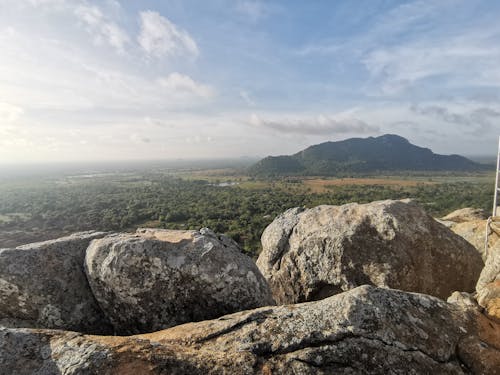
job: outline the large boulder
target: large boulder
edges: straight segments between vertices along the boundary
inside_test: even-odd
[[[156,333],[126,337],[89,336],[73,333],[24,329],[0,329],[0,353],[2,374],[139,374],[187,374],[196,375],[219,374],[469,374],[498,374],[500,370],[500,325],[487,319],[476,310],[449,304],[429,296],[367,286],[363,286],[342,294],[319,301],[290,306],[266,307],[225,316],[216,320],[185,324]]]
[[[84,271],[85,252],[91,240],[103,237],[107,233],[99,232],[81,232],[63,238],[20,246],[12,249],[0,249],[0,325],[15,327],[32,327],[64,329],[90,333],[111,333],[111,327],[98,305],[92,293]]]
[[[429,294],[445,299],[455,290],[470,292],[474,290],[474,286],[483,266],[481,257],[471,244],[434,220],[413,202],[406,200],[401,201],[385,200],[362,205],[354,203],[341,206],[320,206],[310,209],[294,208],[277,217],[265,230],[262,236],[262,251],[256,264],[270,284],[275,300],[280,304],[317,300],[364,284],[368,284]]]
[[[450,228],[452,231],[465,239],[474,246],[481,255],[485,262],[487,257],[485,246],[485,237],[487,221],[487,215],[484,210],[473,208],[464,208],[462,209],[456,210],[440,219],[436,219],[437,221]],[[497,231],[490,231],[488,244],[488,248],[493,247],[499,238]]]
[[[481,255],[481,256],[485,262],[488,255],[484,245],[486,233],[486,220],[473,220],[471,221],[466,221],[458,223],[450,221],[444,223],[450,223],[448,226],[452,231],[460,236],[470,243]],[[488,251],[493,247],[498,240],[498,235],[495,231],[490,231],[488,238]]]
[[[251,258],[243,254],[237,244],[225,236],[218,236],[206,228],[199,231],[186,231],[139,229],[136,234],[116,234],[92,242],[88,249],[85,263],[87,275],[93,292],[118,334],[129,334],[151,332],[183,323],[213,318],[229,313],[274,304],[268,285]]]
[[[481,255],[484,261],[486,261],[487,255],[485,249],[486,220],[475,220],[471,221],[456,223],[452,223],[449,228],[455,233],[463,238],[473,245],[476,249]],[[498,240],[498,236],[495,232],[491,232],[488,238],[488,248],[493,247]]]

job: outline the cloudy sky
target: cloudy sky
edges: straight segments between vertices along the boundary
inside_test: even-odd
[[[319,142],[394,133],[441,153],[495,154],[500,128],[500,2],[459,0],[403,1],[378,0],[354,1],[159,0],[155,1],[79,0],[0,0],[0,162],[186,158],[218,158],[290,153]]]

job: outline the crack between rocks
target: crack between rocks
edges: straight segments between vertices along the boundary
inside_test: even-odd
[[[228,327],[210,334],[202,338],[195,341],[197,343],[203,343],[217,338],[221,336],[235,331],[248,324],[265,320],[268,316],[268,314],[274,310],[270,309],[269,310],[259,311],[255,313],[250,314],[247,318],[232,325]]]
[[[280,247],[280,251],[273,257],[272,266],[271,268],[274,268],[274,265],[277,264],[277,268],[276,271],[278,271],[281,269],[283,257],[283,254],[287,253],[290,249],[290,246],[289,241],[294,229],[297,224],[295,224],[287,235],[286,237],[286,241],[284,242],[283,246]]]
[[[305,211],[305,210],[301,208],[299,212],[296,213],[297,219],[286,235],[286,240],[283,240],[283,236],[279,242],[284,243],[284,245],[280,247],[280,251],[276,254],[275,255],[270,262],[272,266],[273,269],[275,264],[278,264],[277,272],[281,269],[281,262],[283,258],[282,255],[290,249],[290,245],[289,240],[292,235],[295,228],[298,224],[300,220],[299,220],[298,216],[303,212]]]
[[[355,370],[360,372],[357,373],[367,373],[364,369],[341,362],[330,361],[325,363],[324,365],[319,365],[311,361],[306,360],[298,358],[292,358],[292,360],[306,364],[306,365],[314,368],[323,369],[326,367],[333,367],[339,369],[339,368],[346,369],[350,369]]]
[[[272,351],[258,350],[263,346],[256,346],[251,352],[256,355],[268,358],[275,356],[289,354],[310,348],[317,348],[325,346],[337,344],[348,339],[364,339],[378,342],[385,346],[392,347],[402,352],[413,353],[420,353],[426,357],[438,363],[444,364],[452,362],[456,360],[457,362],[462,363],[456,356],[451,356],[445,360],[441,360],[419,349],[413,348],[401,348],[401,347],[385,341],[379,338],[373,337],[350,334],[346,334],[336,339],[326,339],[311,343],[300,343],[281,350]]]
[[[472,369],[467,364],[460,355],[460,344],[463,340],[464,338],[462,337],[456,345],[455,348],[455,356],[457,359],[457,360],[463,369],[464,368],[471,373],[472,373]]]

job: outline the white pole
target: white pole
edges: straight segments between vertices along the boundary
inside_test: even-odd
[[[492,216],[494,217],[498,215],[496,215],[497,209],[497,202],[499,178],[500,158],[500,135],[499,137],[499,141],[497,159],[496,176],[495,185],[494,198],[493,211]]]

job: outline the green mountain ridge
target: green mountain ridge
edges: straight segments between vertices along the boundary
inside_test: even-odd
[[[388,134],[377,137],[354,138],[333,142],[327,142],[311,146],[293,155],[269,156],[261,160],[248,169],[250,174],[260,176],[285,175],[322,175],[329,176],[368,173],[382,171],[386,172],[405,171],[465,171],[470,172],[488,170],[490,166],[483,165],[459,155],[442,155],[433,153],[430,149],[417,146],[412,144],[406,139],[400,136],[392,134]]]

